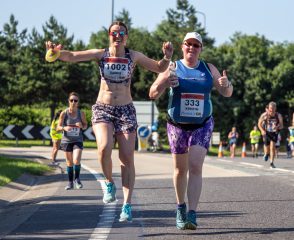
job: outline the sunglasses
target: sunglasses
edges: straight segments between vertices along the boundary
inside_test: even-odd
[[[79,101],[76,99],[71,99],[68,101],[77,103]]]
[[[124,31],[116,32],[118,31],[113,31],[108,34],[114,37],[115,37],[119,34],[120,37],[122,37],[126,34],[125,33]]]
[[[198,44],[194,44],[186,42],[184,42],[184,44],[186,47],[190,47],[193,46],[195,48],[201,48],[202,46]]]

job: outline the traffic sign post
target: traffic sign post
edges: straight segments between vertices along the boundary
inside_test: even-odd
[[[3,130],[4,136],[5,136],[9,139],[21,140],[22,139],[33,139],[50,140],[51,138],[49,132],[50,134],[50,126],[37,126],[31,125],[23,126],[11,125],[7,125]],[[83,132],[84,135],[86,139],[95,141],[95,136],[94,136],[92,127],[90,127],[84,131]]]
[[[147,151],[148,145],[148,139],[151,134],[151,129],[146,125],[142,125],[137,128],[138,141],[138,151]]]

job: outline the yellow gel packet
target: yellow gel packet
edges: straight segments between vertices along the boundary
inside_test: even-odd
[[[55,51],[54,53],[52,49],[49,49],[47,52],[45,57],[46,61],[50,62],[54,62],[56,60],[60,57],[60,52],[59,50],[55,50]]]

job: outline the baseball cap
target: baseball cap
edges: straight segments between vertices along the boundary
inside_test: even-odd
[[[189,39],[195,39],[200,42],[203,47],[202,39],[201,35],[199,33],[195,32],[188,32],[185,37],[183,41],[185,41]]]

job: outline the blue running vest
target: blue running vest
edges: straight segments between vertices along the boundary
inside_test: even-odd
[[[176,63],[176,73],[178,77],[179,81],[179,86],[174,88],[170,88],[169,94],[168,113],[170,117],[174,122],[181,123],[198,124],[202,124],[207,118],[211,116],[212,112],[212,105],[210,95],[213,85],[213,78],[207,66],[203,61],[199,61],[198,66],[194,68],[190,68],[184,65],[182,61],[178,60]]]

